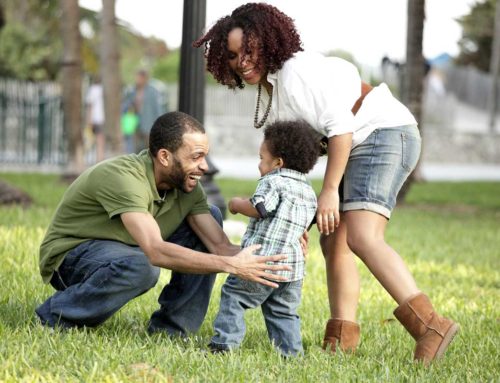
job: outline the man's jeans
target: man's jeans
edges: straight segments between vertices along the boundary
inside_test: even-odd
[[[160,272],[159,268],[151,265],[147,257],[139,247],[126,245],[120,242],[101,240],[91,240],[81,244],[69,252],[64,261],[52,278],[50,283],[58,291],[35,310],[43,324],[51,327],[60,326],[65,327],[96,326],[102,323],[128,302],[152,288],[157,282]],[[173,335],[184,335],[198,330],[206,314],[212,289],[216,275],[212,274],[201,275],[172,272],[170,283],[165,286],[159,297],[160,309],[153,313],[148,328],[149,332],[163,331]],[[172,234],[168,241],[197,251],[208,252],[185,220],[182,225]],[[221,226],[223,218],[218,208],[211,205],[211,213]]]
[[[297,312],[301,299],[302,280],[290,282],[281,282],[276,289],[253,282],[245,281],[230,274],[222,288],[220,308],[214,323],[215,334],[210,343],[210,348],[215,351],[219,350],[223,351],[237,348],[241,343],[245,334],[245,328],[244,313],[246,309],[254,308],[260,305],[263,313],[269,337],[272,342],[284,356],[303,354],[302,342],[300,330],[300,319]]]

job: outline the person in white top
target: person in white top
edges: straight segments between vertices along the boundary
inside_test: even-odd
[[[99,162],[103,160],[105,156],[105,136],[103,131],[105,118],[104,109],[103,88],[99,78],[95,76],[86,94],[85,102],[87,107],[86,120],[87,125],[91,127],[95,138],[96,156],[96,162]]]
[[[335,353],[337,346],[345,351],[354,351],[358,345],[360,328],[355,320],[359,296],[359,278],[353,252],[360,258],[398,304],[394,314],[416,341],[415,359],[427,363],[441,356],[458,330],[458,325],[436,313],[428,297],[421,292],[399,254],[385,242],[385,229],[396,201],[396,197],[404,182],[416,165],[420,152],[421,140],[415,119],[406,107],[394,98],[385,83],[373,88],[362,82],[356,68],[345,60],[304,52],[300,38],[292,19],[273,6],[263,3],[248,3],[237,8],[229,15],[218,20],[206,33],[193,43],[196,48],[204,45],[207,68],[218,82],[231,88],[243,88],[245,84],[257,86],[257,100],[254,121],[255,129],[282,119],[304,119],[316,130],[328,159],[322,190],[318,198],[317,225],[321,235],[321,246],[326,260],[331,319],[327,322],[323,347]]]

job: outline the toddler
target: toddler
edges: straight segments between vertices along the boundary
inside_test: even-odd
[[[295,356],[303,352],[300,330],[300,319],[297,312],[301,299],[301,290],[304,273],[304,257],[300,239],[309,226],[316,214],[317,203],[316,196],[305,175],[314,167],[319,155],[319,146],[316,134],[305,121],[279,121],[270,125],[265,129],[263,141],[260,148],[260,158],[259,169],[261,176],[254,194],[250,199],[234,198],[229,201],[229,210],[234,214],[240,213],[251,218],[249,224],[242,240],[242,248],[259,243],[262,247],[256,252],[260,255],[284,254],[289,257],[282,262],[292,267],[292,271],[283,271],[276,273],[288,277],[288,282],[279,282],[279,287],[275,288],[229,276],[222,288],[220,307],[214,326],[215,333],[209,346],[212,352],[222,352],[237,348],[243,340],[245,332],[244,313],[246,309],[261,306],[270,340],[284,356]]]

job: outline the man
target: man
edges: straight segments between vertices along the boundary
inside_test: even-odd
[[[165,106],[160,102],[162,98],[160,92],[150,83],[148,71],[142,69],[136,72],[135,85],[132,90],[128,92],[122,107],[122,114],[129,110],[133,110],[139,117],[139,125],[136,134],[136,149],[142,150],[147,147],[149,141],[148,137],[152,126],[157,117],[164,113]]]
[[[266,265],[266,261],[279,261],[286,256],[259,257],[251,255],[259,246],[252,246],[242,250],[231,244],[222,230],[220,213],[215,207],[209,208],[199,180],[207,169],[206,157],[209,148],[208,139],[200,123],[183,112],[171,112],[163,115],[156,120],[151,130],[149,148],[140,153],[117,157],[100,163],[84,172],[68,189],[58,207],[40,248],[40,269],[44,282],[49,283],[58,291],[35,310],[42,322],[49,327],[98,326],[129,301],[153,287],[158,279],[160,267],[172,270],[172,278],[159,297],[160,309],[153,313],[148,328],[150,332],[160,331],[181,335],[198,330],[207,311],[211,291],[217,272],[227,272],[245,279],[276,287],[271,280],[280,281],[285,279],[265,271],[290,270],[286,265]]]

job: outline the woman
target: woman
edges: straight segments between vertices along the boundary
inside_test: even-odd
[[[360,258],[398,304],[394,314],[416,341],[415,359],[426,363],[441,356],[458,330],[458,324],[437,314],[427,296],[420,291],[402,259],[384,240],[384,233],[400,188],[417,163],[421,141],[416,121],[407,108],[394,98],[385,83],[374,88],[362,83],[357,69],[346,61],[303,52],[300,37],[291,19],[272,5],[261,3],[249,3],[234,10],[231,15],[220,19],[207,33],[194,43],[195,48],[204,45],[207,68],[218,82],[231,88],[243,88],[244,84],[257,85],[257,101],[254,119],[255,129],[279,119],[305,119],[322,136],[328,160],[322,190],[318,199],[317,225],[321,235],[321,247],[326,260],[331,319],[327,322],[323,347],[335,352],[337,346],[346,351],[354,351],[359,341],[360,328],[356,321],[356,312],[359,295],[359,278],[353,252]]]

